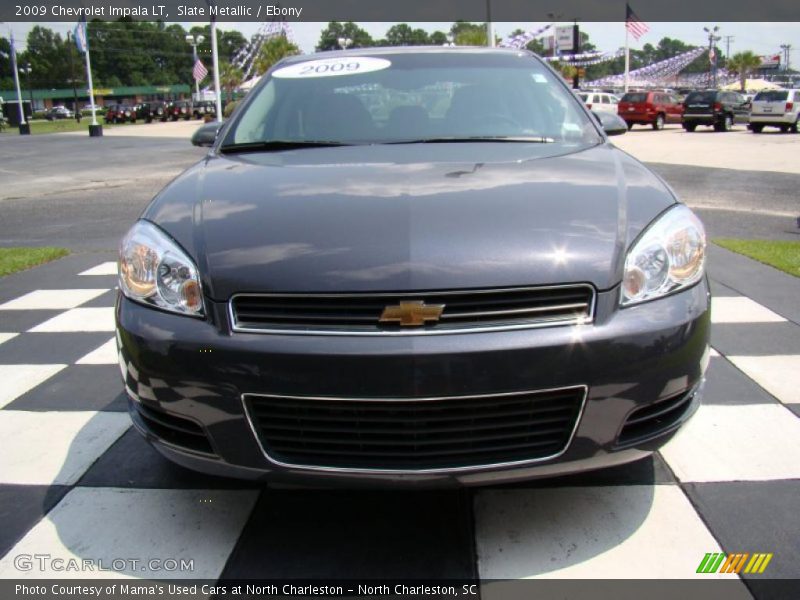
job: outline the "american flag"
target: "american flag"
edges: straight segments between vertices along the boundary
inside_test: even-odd
[[[636,39],[638,41],[640,37],[649,31],[649,27],[645,22],[641,21],[628,4],[626,4],[626,28]]]
[[[195,80],[199,82],[203,80],[208,74],[208,71],[203,64],[200,59],[198,59],[194,65],[192,73]]]

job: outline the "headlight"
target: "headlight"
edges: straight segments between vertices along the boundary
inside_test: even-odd
[[[179,246],[160,229],[147,221],[138,221],[125,236],[120,244],[119,269],[120,288],[125,296],[132,300],[170,311],[193,316],[203,316],[202,291],[198,271],[193,262]]]
[[[622,285],[621,304],[625,306],[661,297],[674,291],[691,286],[702,278],[704,271],[706,239],[703,225],[693,212],[684,205],[678,205],[665,213],[650,226],[632,247],[626,258]]]

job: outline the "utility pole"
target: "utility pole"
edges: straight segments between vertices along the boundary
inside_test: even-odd
[[[580,32],[578,24],[578,20],[579,19],[575,18],[573,28],[573,56],[580,54],[581,50]],[[580,85],[580,77],[578,73],[578,68],[573,66],[575,70],[573,77],[573,89],[579,89]]]
[[[495,47],[495,41],[494,26],[492,21],[491,10],[491,0],[486,0],[486,6],[487,20],[486,24],[487,44],[488,47]]]
[[[730,46],[733,41],[735,41],[735,36],[731,35],[724,36],[724,37],[726,45],[726,52],[725,56],[727,61],[730,57]]]
[[[788,72],[790,65],[790,53],[792,46],[791,44],[783,44],[779,46],[783,50],[784,58],[784,70]]]
[[[74,74],[73,51],[74,53],[73,42],[71,36],[71,32],[67,32],[68,45],[68,56],[70,75],[73,91],[74,105],[74,109],[76,122],[80,123],[81,119],[81,110],[78,103],[75,74]]]

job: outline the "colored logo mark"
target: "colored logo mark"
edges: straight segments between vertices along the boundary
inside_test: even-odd
[[[746,573],[763,573],[767,567],[773,556],[773,553],[706,553],[696,571],[698,573],[728,573],[737,574],[741,572]]]

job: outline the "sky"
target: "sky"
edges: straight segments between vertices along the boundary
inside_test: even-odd
[[[650,31],[637,42],[631,37],[631,48],[640,48],[646,43],[655,44],[664,37],[676,38],[693,45],[707,45],[707,35],[703,30],[704,26],[720,25],[720,36],[733,36],[730,47],[732,53],[749,49],[759,55],[781,53],[780,44],[793,44],[789,63],[795,67],[800,67],[800,23],[773,23],[767,22],[745,23],[674,23],[658,22],[649,23]],[[604,51],[614,51],[624,45],[625,32],[623,23],[594,23],[581,23],[581,29],[587,33],[597,48]],[[326,23],[304,22],[292,22],[291,26],[295,41],[304,52],[312,52]],[[0,28],[6,36],[9,28],[14,32],[18,48],[22,49],[28,32],[36,23],[4,23]],[[518,28],[528,31],[540,28],[544,23],[495,23],[495,33],[502,39]],[[260,24],[256,22],[220,23],[220,29],[237,29],[248,38],[257,31]],[[358,25],[367,30],[373,38],[385,37],[386,30],[395,23],[371,22],[362,22]],[[411,23],[411,27],[420,27],[430,32],[437,30],[447,31],[452,23]],[[71,23],[38,23],[63,34],[75,25]],[[725,53],[725,39],[717,44]],[[181,23],[186,28],[192,27],[193,23]]]

